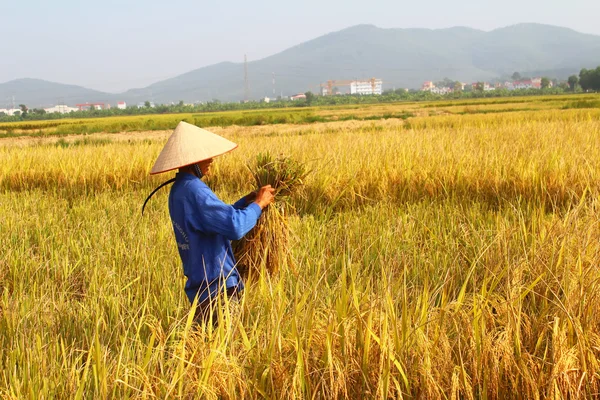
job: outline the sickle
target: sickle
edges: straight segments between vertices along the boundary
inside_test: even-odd
[[[152,191],[145,201],[142,208],[142,215],[143,217],[144,210],[147,203],[154,194],[160,189],[166,185],[175,182],[176,178],[172,178],[158,186],[157,188]],[[200,179],[204,176],[203,175],[200,168],[199,168],[198,164],[194,164],[193,168],[194,168],[195,175]]]
[[[145,207],[148,202],[153,195],[160,189],[168,184],[175,182],[176,178],[173,178],[163,183],[153,190],[149,196],[148,196],[143,205],[142,210],[142,215],[143,217]]]

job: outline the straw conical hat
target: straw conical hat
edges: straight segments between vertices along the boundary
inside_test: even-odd
[[[151,174],[156,174],[172,170],[189,165],[221,155],[236,148],[237,144],[208,131],[182,121],[177,126],[165,145],[158,157],[150,173]]]

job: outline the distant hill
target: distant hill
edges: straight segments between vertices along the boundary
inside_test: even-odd
[[[467,82],[508,76],[517,71],[524,75],[545,75],[564,79],[584,67],[588,68],[600,65],[600,36],[579,33],[571,29],[537,24],[519,24],[487,32],[461,27],[434,30],[426,29],[383,29],[370,25],[359,25],[319,37],[263,59],[248,63],[250,97],[254,99],[273,95],[272,72],[276,75],[276,94],[286,95],[309,90],[318,91],[318,84],[330,80],[378,77],[383,79],[385,88],[399,87],[418,88],[424,80],[441,80],[446,77]],[[164,80],[141,89],[134,89],[115,95],[91,91],[87,89],[62,85],[53,92],[46,81],[40,88],[38,97],[32,79],[25,94],[19,93],[19,102],[38,104],[54,103],[60,96],[59,89],[73,98],[100,101],[113,98],[133,103],[151,100],[158,103],[184,101],[189,102],[215,99],[230,101],[244,99],[244,64],[226,62],[197,69],[171,79]],[[0,101],[14,94],[4,86],[11,83],[0,84]]]
[[[0,83],[0,108],[4,108],[8,106],[12,106],[12,98],[14,95],[16,105],[21,104],[27,104],[30,108],[37,107],[46,107],[61,103],[72,105],[89,101],[98,102],[114,102],[114,95],[84,88],[79,86],[56,83],[38,79],[32,79],[27,78],[10,81],[5,83]]]

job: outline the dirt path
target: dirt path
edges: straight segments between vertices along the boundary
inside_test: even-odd
[[[402,120],[394,118],[386,119],[361,121],[357,120],[327,122],[311,124],[282,124],[255,126],[242,126],[214,127],[206,128],[213,132],[224,137],[234,139],[242,135],[246,137],[270,135],[293,135],[300,134],[351,130],[363,127],[378,126],[384,129],[400,129],[406,122]],[[149,140],[166,140],[173,130],[162,130],[160,131],[146,131],[111,133],[96,133],[85,135],[35,137],[27,136],[4,138],[0,138],[0,146],[13,147],[20,147],[53,144],[60,140],[71,142],[79,140],[101,140],[105,139],[115,142],[122,141]]]
[[[166,139],[172,131],[170,130],[163,131],[146,131],[132,132],[110,133],[97,133],[86,135],[51,136],[45,137],[36,137],[26,136],[6,138],[0,138],[0,146],[13,146],[20,147],[34,145],[38,145],[53,144],[60,140],[71,142],[78,140],[89,139],[95,140],[102,139],[108,139],[112,141],[128,141],[132,140],[159,139]]]

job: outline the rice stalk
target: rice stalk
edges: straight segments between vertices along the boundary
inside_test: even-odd
[[[234,255],[238,263],[237,267],[242,277],[247,278],[252,271],[258,271],[263,267],[271,274],[275,274],[283,264],[293,267],[289,245],[290,234],[287,213],[291,210],[290,203],[290,198],[302,184],[307,174],[305,165],[289,157],[282,156],[275,158],[270,153],[259,153],[254,165],[249,167],[254,177],[257,189],[270,184],[275,190],[276,201],[264,210],[262,215],[255,227],[242,239],[233,243]]]

